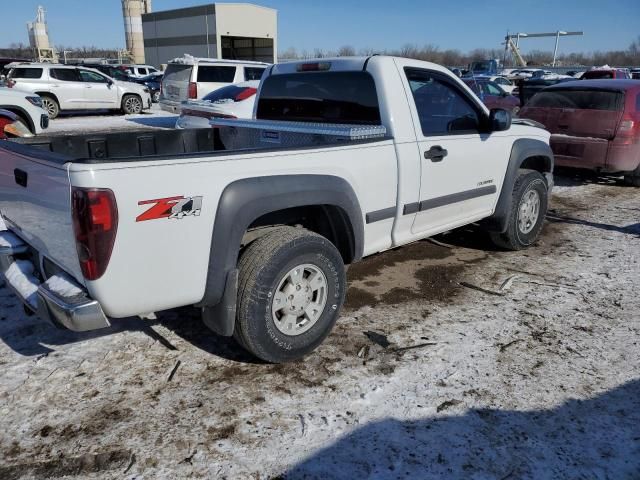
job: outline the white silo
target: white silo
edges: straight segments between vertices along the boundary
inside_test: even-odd
[[[145,64],[144,41],[142,23],[142,14],[151,13],[151,0],[122,0],[123,13],[126,41],[126,47],[134,63],[141,64]]]
[[[30,45],[34,50],[38,61],[57,61],[57,56],[55,51],[52,47],[49,40],[48,30],[45,18],[45,9],[40,5],[37,10],[37,15],[35,21],[27,23]]]

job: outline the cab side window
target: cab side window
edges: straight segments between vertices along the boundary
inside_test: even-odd
[[[78,82],[82,81],[78,72],[78,70],[74,69],[68,69],[70,68],[62,69],[52,68],[50,73],[51,77],[57,80],[63,81],[74,82]]]
[[[480,115],[476,108],[466,96],[456,87],[438,75],[423,70],[406,69],[406,74],[414,99],[422,130],[424,136],[454,135],[468,133],[478,133],[480,125]]]
[[[107,83],[108,81],[105,77],[97,73],[85,70],[79,70],[80,77],[83,82],[98,83]]]
[[[492,84],[488,82],[487,83],[483,83],[483,93],[487,95],[500,96],[501,96],[503,92],[499,88]]]

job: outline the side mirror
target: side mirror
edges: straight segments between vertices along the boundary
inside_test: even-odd
[[[498,108],[490,110],[489,125],[489,131],[492,132],[507,131],[511,126],[512,120],[512,116],[510,112],[506,110]]]
[[[107,82],[108,88],[112,88],[113,84],[114,84],[113,80],[110,80]]]

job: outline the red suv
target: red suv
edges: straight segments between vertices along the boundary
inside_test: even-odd
[[[518,98],[504,91],[494,82],[487,79],[479,78],[464,78],[463,80],[483,102],[489,109],[500,108],[508,111],[515,115],[518,111],[520,107],[520,102]]]
[[[610,80],[583,80],[566,82],[549,87],[536,94],[520,111],[520,117],[534,120],[543,124],[552,134],[550,143],[555,156],[556,165],[588,169],[611,173],[624,173],[626,182],[640,187],[640,82],[633,80]]]
[[[604,68],[600,68],[598,69],[590,70],[585,72],[581,77],[582,80],[605,79],[630,79],[632,78],[628,70],[623,69],[611,68],[612,69]]]

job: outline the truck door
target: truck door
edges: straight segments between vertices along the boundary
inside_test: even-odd
[[[491,214],[495,206],[503,178],[509,152],[508,139],[504,135],[481,133],[481,126],[486,114],[482,108],[461,85],[444,73],[410,67],[405,67],[404,72],[405,87],[413,115],[421,167],[419,203],[404,206],[405,213],[416,212],[411,234],[418,236],[428,236],[478,220]]]

